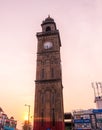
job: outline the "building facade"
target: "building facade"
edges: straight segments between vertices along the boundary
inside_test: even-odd
[[[32,130],[64,130],[64,118],[63,99],[63,95],[62,76],[61,65],[60,50],[61,44],[59,32],[56,27],[56,24],[53,19],[49,16],[42,22],[41,26],[42,28],[42,32],[38,32],[36,36],[37,36],[38,43],[37,50],[37,61],[35,88],[35,96],[34,115],[34,129]]]
[[[88,110],[75,110],[73,113],[73,122],[74,128],[72,129],[77,130],[102,130],[102,109],[90,109]]]
[[[12,117],[8,118],[7,113],[6,115],[0,106],[0,130],[15,130],[17,125],[17,121],[13,118],[15,117],[10,116]]]

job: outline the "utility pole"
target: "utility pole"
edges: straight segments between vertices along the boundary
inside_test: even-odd
[[[24,105],[28,107],[28,126],[30,122],[30,108],[31,106],[26,104]]]

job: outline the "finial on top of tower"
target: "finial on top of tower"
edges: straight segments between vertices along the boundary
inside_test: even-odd
[[[50,18],[50,14],[48,14],[48,18]]]

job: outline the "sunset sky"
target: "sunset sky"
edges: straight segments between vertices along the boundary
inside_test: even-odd
[[[13,116],[18,122],[18,128],[21,128],[25,116],[27,115],[28,109],[25,104],[31,105],[31,115],[33,118],[33,113],[35,89],[35,81],[34,83],[36,72],[36,62],[37,42],[36,33],[41,31],[41,24],[44,19],[50,15],[55,21],[60,33],[62,47],[61,48],[62,76],[63,81],[64,111],[69,112],[78,109],[86,109],[95,108],[96,106],[94,103],[94,93],[90,82],[102,81],[102,0],[0,0],[0,100],[0,106],[4,110],[8,117]]]

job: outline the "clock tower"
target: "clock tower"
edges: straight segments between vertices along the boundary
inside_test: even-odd
[[[33,130],[64,130],[64,117],[63,98],[63,93],[62,76],[61,65],[60,50],[61,44],[59,32],[56,27],[56,24],[53,19],[49,16],[42,22],[41,26],[42,28],[42,32],[39,32],[36,34],[38,42],[37,51],[36,79],[35,84],[35,95],[34,114],[34,126]]]

